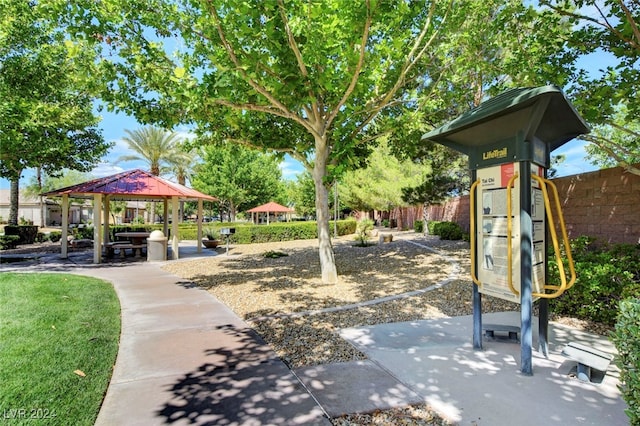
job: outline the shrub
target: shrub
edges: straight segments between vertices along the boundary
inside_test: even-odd
[[[625,411],[629,417],[631,425],[640,425],[640,299],[628,299],[622,301],[619,305],[619,312],[612,339],[618,351],[617,363],[621,371],[620,375],[621,389],[622,395],[628,406]]]
[[[439,221],[429,221],[428,220],[427,225],[428,234],[433,235],[438,235],[435,233],[435,229],[438,224],[443,223]]]
[[[0,235],[0,249],[3,250],[11,249],[16,248],[19,242],[20,238],[18,235]]]
[[[462,228],[457,223],[453,222],[437,222],[433,227],[433,235],[439,235],[441,240],[458,240],[462,239],[463,235]]]
[[[620,301],[629,297],[640,298],[640,245],[618,244],[610,246],[604,245],[598,245],[594,239],[587,237],[581,237],[571,241],[572,254],[577,278],[575,284],[571,289],[557,299],[551,299],[550,304],[554,312],[570,315],[578,318],[591,320],[614,326]],[[560,283],[556,260],[552,256],[549,260],[549,284],[556,284]],[[569,271],[568,265],[565,265],[565,271]]]
[[[4,229],[5,235],[15,235],[19,237],[18,244],[32,244],[35,242],[38,231],[38,226],[26,225],[7,225]]]
[[[356,233],[356,240],[358,241],[358,245],[363,246],[368,246],[368,238],[370,233],[374,228],[374,224],[373,220],[368,219],[364,219],[357,222]]]
[[[47,235],[41,232],[38,232],[35,239],[35,242],[41,243],[48,240]]]
[[[84,226],[75,228],[72,229],[72,235],[73,235],[75,239],[88,239],[93,240],[94,234],[94,227],[92,226],[88,226]]]
[[[388,228],[390,223],[388,219],[383,219],[381,223],[383,227]]]
[[[424,222],[420,220],[416,220],[414,223],[414,231],[417,233],[422,233],[424,230]]]
[[[59,231],[51,231],[49,235],[49,240],[54,243],[60,241],[62,237],[62,233]]]

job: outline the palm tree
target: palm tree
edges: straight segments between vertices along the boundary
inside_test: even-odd
[[[192,149],[189,151],[184,143],[179,143],[176,147],[176,151],[170,160],[169,171],[175,178],[177,182],[182,185],[186,185],[187,180],[191,177],[193,169],[198,157],[196,151]],[[184,201],[180,201],[180,218],[184,217]]]
[[[123,139],[136,154],[120,156],[116,162],[131,161],[143,161],[147,163],[151,174],[157,176],[170,172],[174,163],[183,156],[180,146],[181,139],[179,134],[174,132],[168,132],[163,129],[151,126],[148,126],[134,131],[124,130],[129,135]],[[155,203],[153,203],[151,214],[155,217]]]
[[[148,164],[150,173],[156,176],[169,171],[172,160],[178,151],[178,147],[180,140],[179,134],[174,132],[169,132],[156,127],[148,126],[134,131],[124,130],[129,136],[122,138],[136,154],[128,155],[124,155],[118,158],[117,162],[128,161],[143,161]]]

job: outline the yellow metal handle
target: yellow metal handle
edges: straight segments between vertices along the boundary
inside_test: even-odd
[[[480,185],[481,181],[478,179],[471,185],[470,192],[470,233],[471,255],[471,276],[472,280],[478,287],[482,287],[481,283],[478,279],[475,272],[476,261],[475,257],[477,248],[476,227],[476,222],[475,218],[477,210],[476,209],[476,200],[475,193],[476,187]]]
[[[558,297],[564,293],[564,291],[572,287],[576,280],[576,275],[568,237],[560,204],[557,188],[554,183],[535,174],[531,176],[539,183],[543,194],[543,198],[549,226],[550,233],[554,249],[555,256],[558,266],[560,279],[561,281],[560,285],[550,285],[545,283],[544,290],[553,290],[553,293],[532,293],[533,297],[548,298],[554,298]],[[571,276],[569,283],[567,283],[565,270],[559,247],[558,240],[551,208],[547,186],[551,187],[553,191],[556,204],[559,225],[561,230]]]
[[[512,203],[511,190],[515,181],[519,176],[519,175],[516,171],[508,182],[507,189],[507,250],[507,280],[510,291],[516,295],[520,295],[520,292],[514,288],[513,283],[513,267],[512,263],[513,259],[512,248]]]

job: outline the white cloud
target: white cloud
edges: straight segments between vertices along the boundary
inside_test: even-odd
[[[295,160],[288,156],[285,156],[285,158],[279,165],[284,179],[289,180],[296,180],[297,175],[303,172],[304,168],[301,163]]]

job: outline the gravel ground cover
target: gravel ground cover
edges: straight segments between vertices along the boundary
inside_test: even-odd
[[[316,240],[308,240],[233,246],[228,257],[221,248],[217,257],[166,264],[164,269],[204,287],[250,324],[291,368],[365,359],[364,355],[338,336],[337,332],[340,328],[472,314],[472,282],[468,279],[469,263],[469,246],[467,242],[441,241],[437,238],[408,232],[394,234],[394,242],[357,248],[352,236],[333,240],[339,283],[325,286],[320,279],[320,268]],[[369,414],[355,414],[332,420],[335,425],[414,424],[445,424],[426,405],[419,405]],[[483,298],[483,313],[519,310],[519,305],[494,298]],[[440,288],[409,297],[358,307],[352,305],[392,295],[400,295],[444,283]],[[599,325],[567,318],[553,319],[592,332],[604,333],[608,332]],[[267,252],[286,254],[276,258],[264,257]],[[327,312],[322,310],[351,305],[351,308]],[[459,265],[460,273],[456,275],[455,263]]]

